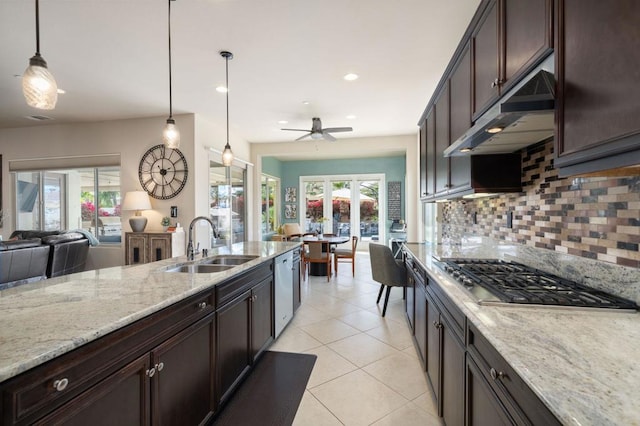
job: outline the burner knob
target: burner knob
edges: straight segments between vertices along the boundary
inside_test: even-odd
[[[462,281],[463,285],[468,286],[473,286],[474,284],[474,282],[469,278],[463,278]]]

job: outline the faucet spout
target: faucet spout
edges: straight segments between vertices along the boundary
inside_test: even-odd
[[[211,226],[214,238],[218,238],[218,233],[217,228],[211,219],[205,216],[198,216],[192,220],[189,226],[188,236],[187,255],[187,260],[194,260],[194,256],[198,253],[198,250],[194,250],[193,245],[193,228],[196,222],[203,220],[207,221]]]

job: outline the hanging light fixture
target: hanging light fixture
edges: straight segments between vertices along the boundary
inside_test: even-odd
[[[231,166],[233,161],[233,154],[229,142],[229,94],[228,71],[228,61],[233,58],[233,53],[226,51],[221,51],[220,54],[225,59],[226,67],[226,133],[226,144],[223,151],[222,156],[222,162],[224,166]]]
[[[176,149],[180,147],[180,133],[172,116],[172,87],[171,52],[171,2],[176,0],[168,0],[168,41],[169,63],[169,116],[166,122],[166,124],[163,130],[163,143],[169,148]]]
[[[50,110],[54,109],[56,104],[58,95],[57,88],[57,84],[53,76],[48,70],[46,61],[40,54],[39,29],[39,0],[35,0],[35,7],[36,29],[36,52],[34,56],[30,58],[29,65],[25,71],[22,78],[22,86],[24,96],[28,105],[39,109]]]

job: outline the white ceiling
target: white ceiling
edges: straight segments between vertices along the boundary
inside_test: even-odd
[[[199,113],[220,124],[225,122],[225,97],[214,89],[225,82],[225,64],[218,52],[227,49],[235,55],[229,63],[229,85],[230,123],[234,132],[249,142],[291,141],[303,133],[280,131],[280,127],[311,128],[311,117],[320,116],[324,127],[353,126],[354,132],[335,134],[340,138],[416,134],[418,120],[480,0],[176,0],[172,5],[173,114]],[[37,110],[27,106],[22,95],[20,77],[35,51],[35,8],[33,0],[0,0],[0,128],[44,125],[24,117],[43,114],[55,119],[44,124],[159,116],[168,116],[167,0],[40,0],[41,53],[59,84],[67,93],[60,96],[55,111]],[[341,77],[351,72],[361,76],[351,83]]]

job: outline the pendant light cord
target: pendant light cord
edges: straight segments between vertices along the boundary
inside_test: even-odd
[[[172,119],[172,72],[171,49],[171,1],[173,0],[168,0],[168,37],[169,59],[169,93],[170,109],[170,113],[169,118]]]
[[[229,94],[228,73],[228,64],[229,56],[225,56],[226,68],[226,110],[227,114],[226,121],[226,132],[227,136],[226,139],[227,145],[225,146],[229,146]]]
[[[40,50],[39,29],[39,0],[36,0],[35,16],[36,22],[36,56],[40,56]]]

